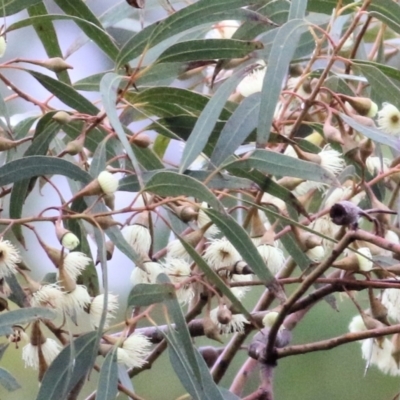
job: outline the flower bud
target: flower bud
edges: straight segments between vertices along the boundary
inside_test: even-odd
[[[278,312],[272,311],[266,313],[262,320],[262,322],[265,328],[271,328],[274,324],[279,314]]]
[[[7,45],[6,42],[4,35],[1,35],[0,38],[0,58],[3,57],[3,56],[5,53]]]
[[[377,114],[378,108],[377,104],[373,102],[370,98],[366,97],[354,97],[343,95],[339,96],[349,103],[354,110],[358,112],[361,116],[366,116],[372,118]]]
[[[132,138],[132,142],[137,146],[141,148],[148,148],[152,143],[152,142],[150,138],[147,134],[143,133],[139,133]]]
[[[344,143],[341,133],[338,129],[331,124],[330,119],[327,119],[324,124],[323,127],[323,133],[326,141],[330,143],[337,143],[343,145]]]
[[[205,336],[210,339],[215,340],[221,343],[223,343],[222,339],[220,335],[218,327],[212,320],[209,316],[205,316],[203,319],[203,327]]]
[[[73,67],[67,63],[60,57],[54,57],[37,63],[35,63],[42,66],[56,73],[58,73],[64,71],[68,69],[73,69]]]
[[[73,119],[68,113],[62,110],[57,112],[53,115],[52,119],[61,124],[66,124],[70,123]]]
[[[78,138],[67,143],[65,150],[64,148],[64,153],[72,155],[76,155],[83,151],[84,147],[85,136],[83,135],[82,135],[78,137]]]
[[[59,241],[62,245],[64,247],[69,250],[73,250],[74,249],[78,246],[80,242],[77,236],[70,231],[64,228],[60,220],[58,220],[55,225],[56,227],[56,235]]]
[[[114,176],[114,175],[107,171],[102,171],[98,176],[98,181],[101,188],[103,192],[107,195],[113,194],[118,188],[118,181]]]
[[[374,296],[372,288],[369,288],[368,292],[369,296],[370,305],[370,309],[372,317],[383,323],[387,325],[390,325],[387,319],[388,314],[388,310],[386,306],[382,303],[380,299]]]

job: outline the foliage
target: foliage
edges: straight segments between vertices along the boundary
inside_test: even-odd
[[[399,266],[400,246],[398,221],[399,195],[400,75],[399,71],[400,5],[392,0],[291,0],[119,1],[98,17],[83,0],[53,0],[61,11],[53,14],[53,5],[41,1],[2,0],[5,25],[0,34],[0,80],[12,93],[0,98],[0,182],[2,203],[0,254],[0,332],[11,343],[0,348],[0,356],[23,344],[22,355],[26,365],[37,370],[40,386],[36,399],[76,399],[87,386],[88,377],[97,382],[97,390],[86,399],[114,399],[120,392],[134,399],[146,399],[146,393],[135,393],[131,379],[153,366],[165,351],[187,395],[195,399],[273,399],[273,371],[285,357],[329,349],[359,340],[366,364],[391,375],[399,375],[400,301]],[[318,302],[325,300],[334,313],[339,292],[345,292],[358,313],[342,335],[305,344],[291,344],[295,329]],[[80,66],[70,58],[92,41],[112,67],[74,82],[69,71]],[[113,261],[117,252],[124,254],[131,277],[132,288],[125,305],[109,290]],[[28,58],[20,45],[17,57],[8,57],[12,36],[30,26],[48,56],[46,60]],[[28,196],[37,196],[45,186],[53,191],[52,205],[31,216],[25,213]],[[27,263],[27,254],[39,248],[55,268],[39,282],[36,267]],[[67,51],[59,44],[59,20],[75,23],[81,34]],[[248,357],[227,389],[220,384],[245,341]],[[9,75],[29,76],[49,95],[45,101]],[[0,367],[0,384],[9,391],[18,390],[24,381]],[[242,298],[256,286],[264,290],[259,300],[249,308]],[[40,232],[39,225],[47,223],[58,246],[52,247]],[[246,380],[260,367],[258,389],[250,388]],[[364,291],[368,297],[368,306],[363,308],[354,293]],[[27,237],[33,235],[37,248],[25,250]],[[124,315],[120,321],[113,321],[119,307]],[[198,337],[205,337],[210,345],[200,346]],[[28,111],[19,115],[16,111],[22,103]],[[147,15],[149,10],[157,13],[157,21]],[[118,206],[122,197],[127,205]]]

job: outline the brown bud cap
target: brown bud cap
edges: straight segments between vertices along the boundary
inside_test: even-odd
[[[346,271],[350,271],[355,272],[359,271],[359,262],[355,254],[351,253],[350,255],[343,258],[339,260],[337,260],[333,263],[332,264],[333,267],[341,269]]]
[[[62,264],[63,261],[62,252],[59,250],[50,246],[49,246],[45,243],[38,237],[39,242],[42,247],[51,261],[52,261],[56,268],[59,268],[60,264]]]
[[[84,148],[85,135],[82,135],[78,137],[78,138],[67,143],[66,147],[64,151],[66,153],[72,155],[76,155],[82,152]]]
[[[198,212],[190,205],[184,205],[176,207],[175,211],[179,219],[180,219],[184,222],[188,222],[194,220],[196,220],[198,216]]]
[[[231,322],[232,318],[232,313],[228,308],[224,307],[219,307],[217,313],[217,321],[223,325],[229,324]]]
[[[55,57],[39,62],[35,64],[40,65],[56,73],[58,73],[64,71],[68,69],[73,69],[73,67],[67,63],[60,57]]]
[[[132,138],[132,142],[137,146],[141,148],[148,148],[152,143],[152,142],[150,138],[147,134],[143,133],[139,133]]]
[[[303,182],[304,182],[304,179],[291,177],[285,177],[280,179],[276,182],[280,185],[289,190],[293,190]]]
[[[0,137],[0,151],[6,151],[13,148],[17,147],[23,141],[19,140],[20,141],[15,141],[2,137]],[[24,141],[26,141],[25,139]]]
[[[212,320],[209,316],[205,316],[203,319],[203,327],[205,336],[210,339],[215,340],[221,343],[223,343],[223,341],[219,333],[219,331],[218,327]]]
[[[343,145],[344,143],[340,130],[333,126],[331,123],[330,119],[327,119],[324,124],[323,127],[323,133],[326,141],[330,143],[337,143]]]
[[[108,194],[103,197],[103,198],[106,205],[109,209],[114,210],[115,208],[115,195],[113,194]]]
[[[348,96],[341,94],[340,97],[349,103],[353,109],[363,116],[373,117],[375,116],[378,109],[377,105],[369,98],[367,97],[354,97]]]
[[[360,142],[359,147],[360,153],[360,157],[364,164],[365,164],[366,161],[368,157],[372,155],[375,149],[375,145],[373,141],[367,137]]]
[[[40,322],[41,321],[37,320],[32,323],[32,326],[30,338],[30,343],[34,346],[39,346],[46,342],[46,338],[43,334],[40,328]]]
[[[294,145],[293,144],[293,149],[294,149],[299,159],[307,161],[320,165],[322,160],[321,161],[321,157],[317,154],[312,153],[301,150],[298,146]]]
[[[305,251],[312,249],[320,245],[321,245],[322,241],[321,238],[317,237],[318,236],[312,234],[309,232],[302,231],[296,226],[292,225],[291,227],[293,233],[296,238],[297,241],[301,248]]]
[[[0,312],[4,311],[5,310],[9,310],[8,303],[8,302],[5,298],[1,297],[0,298]]]
[[[390,324],[387,318],[388,314],[387,308],[383,304],[380,299],[374,296],[372,287],[371,289],[370,287],[368,291],[370,304],[370,309],[372,317],[385,324],[386,325],[390,325]]]
[[[399,333],[395,333],[392,338],[393,349],[391,354],[396,363],[397,367],[400,368],[400,335]]]
[[[73,119],[67,112],[61,110],[61,111],[56,112],[53,116],[52,119],[61,124],[66,124],[70,123]]]
[[[266,232],[265,226],[264,225],[261,219],[258,211],[256,210],[257,211],[252,214],[252,217],[250,221],[250,236],[252,239],[256,238],[263,237]]]

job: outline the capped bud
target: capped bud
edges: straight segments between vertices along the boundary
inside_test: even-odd
[[[376,127],[375,123],[373,119],[369,117],[360,115],[358,114],[350,114],[351,118],[355,120],[357,122],[365,126],[370,127]]]
[[[368,157],[369,157],[373,154],[375,149],[375,145],[373,141],[369,138],[365,138],[360,142],[359,147],[360,153],[360,157],[364,164],[366,163]]]
[[[114,175],[107,171],[103,171],[99,174],[97,179],[102,190],[106,195],[110,195],[114,193],[118,188],[118,181],[115,177]]]
[[[188,222],[197,219],[198,215],[198,213],[192,206],[188,205],[182,205],[184,206],[180,206],[176,207],[175,211],[179,219],[180,219],[184,222]]]
[[[217,325],[209,316],[205,316],[203,319],[203,324],[204,334],[207,338],[218,341],[218,342],[223,343],[223,341],[220,335],[218,326]]]
[[[388,314],[388,310],[386,306],[382,303],[380,299],[374,296],[372,287],[371,289],[370,287],[368,291],[370,303],[370,309],[372,317],[378,320],[387,325],[390,325],[387,319]]]
[[[344,95],[340,95],[340,97],[349,103],[353,109],[359,113],[360,115],[365,116],[372,118],[377,114],[378,108],[377,104],[373,102],[370,98],[366,97],[353,97]]]
[[[272,311],[271,312],[267,312],[265,316],[263,317],[262,322],[265,328],[271,328],[274,324],[279,314],[278,312]]]
[[[257,212],[256,212],[252,214],[252,217],[250,223],[250,236],[253,240],[257,238],[261,238],[265,235],[266,231],[263,221],[262,221],[259,213]]]
[[[115,208],[115,195],[113,194],[107,194],[109,195],[105,195],[104,198],[103,198],[106,205],[109,209],[114,210]]]
[[[78,137],[78,138],[67,143],[65,150],[64,148],[64,153],[72,155],[76,155],[82,152],[84,148],[85,135],[82,135]]]
[[[121,225],[111,217],[109,216],[97,216],[95,219],[95,220],[100,227],[105,230],[111,227],[117,225]],[[91,222],[91,220],[87,221],[90,222]]]
[[[8,139],[4,137],[0,137],[0,151],[6,151],[16,147],[20,144],[27,141],[27,140],[31,140],[31,138],[26,138],[19,140],[15,141]]]
[[[323,141],[323,137],[319,132],[315,131],[313,131],[310,135],[306,136],[305,139],[306,140],[311,143],[317,146],[319,146],[321,145]]]
[[[44,61],[35,63],[35,64],[40,65],[56,73],[58,73],[64,71],[68,69],[73,69],[73,67],[67,63],[60,57],[54,57]]]
[[[6,42],[4,35],[1,35],[0,38],[0,58],[3,57],[3,56],[5,53],[7,45]]]
[[[8,306],[8,302],[5,298],[1,297],[0,298],[0,312],[4,311],[5,310],[9,310]]]
[[[309,232],[302,231],[296,226],[292,225],[291,228],[293,233],[296,238],[297,241],[303,250],[306,251],[313,248],[318,246],[322,244],[322,239],[313,234]]]
[[[344,143],[340,130],[335,127],[331,124],[331,120],[329,117],[325,122],[323,126],[323,133],[326,141],[330,143],[337,143],[343,145]]]
[[[59,123],[63,125],[66,124],[70,123],[73,119],[67,112],[61,110],[61,111],[56,112],[53,116],[52,119]]]
[[[77,236],[70,231],[64,228],[60,220],[57,220],[55,225],[56,227],[56,235],[62,246],[69,250],[73,250],[74,249],[80,244],[80,242]]]
[[[143,133],[139,133],[132,138],[132,142],[137,146],[141,148],[148,148],[152,143],[152,142],[150,138],[147,134]]]
[[[392,350],[391,355],[395,361],[398,368],[400,368],[400,335],[399,333],[395,333],[392,338],[392,343],[393,347]]]

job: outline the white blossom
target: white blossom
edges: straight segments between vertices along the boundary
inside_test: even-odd
[[[135,267],[131,274],[130,279],[133,285],[144,283],[145,284],[151,284],[156,283],[157,276],[164,271],[162,267],[159,263],[153,262],[147,262],[143,264],[146,270],[146,271],[138,267]]]
[[[70,252],[65,256],[63,265],[65,270],[72,279],[76,280],[91,262],[91,258],[85,254],[81,252]]]
[[[137,254],[148,254],[150,250],[152,241],[150,232],[148,227],[139,224],[133,224],[122,229],[122,233],[125,239]]]
[[[282,250],[275,246],[267,244],[263,244],[256,247],[259,253],[263,259],[268,269],[274,274],[275,274],[284,266],[285,258]]]
[[[31,367],[35,369],[39,369],[39,347],[29,343],[23,347],[22,352],[22,358],[25,363],[25,367]],[[42,345],[41,343],[41,349],[42,353],[48,367],[57,356],[61,350],[61,346],[54,340],[48,337]]]
[[[128,368],[140,368],[146,363],[146,359],[150,353],[151,343],[147,337],[138,333],[134,333],[126,339],[125,339],[121,347],[117,349],[117,359],[118,363],[123,364]]]
[[[262,90],[263,82],[266,72],[265,62],[261,68],[256,68],[242,79],[242,81],[237,85],[237,90],[243,97],[247,97]]]
[[[93,328],[97,328],[100,324],[101,317],[102,317],[104,301],[104,293],[93,298],[90,304],[89,317],[90,315],[90,321]],[[108,293],[107,303],[106,307],[107,307],[105,322],[104,327],[105,329],[109,327],[109,322],[114,318],[116,313],[118,309],[118,296]]]
[[[166,273],[169,277],[172,283],[180,286],[176,293],[178,301],[182,304],[187,304],[193,299],[194,293],[191,283],[183,284],[184,281],[191,276],[191,271],[190,264],[183,259],[171,258],[167,258],[163,264]]]
[[[243,314],[232,314],[230,322],[226,324],[221,324],[218,320],[217,316],[218,312],[218,307],[210,310],[210,319],[216,324],[218,328],[220,333],[226,335],[232,333],[244,333],[244,325],[249,323],[247,319],[245,318]]]
[[[1,237],[0,244],[0,279],[14,274],[17,272],[17,268],[16,264],[21,261],[18,250],[8,240],[4,240]]]
[[[233,265],[242,259],[239,253],[235,248],[225,237],[221,239],[215,239],[211,240],[209,245],[205,251],[203,256],[206,261],[212,269],[213,268],[216,272],[222,268],[227,268]]]
[[[393,105],[389,103],[383,103],[383,107],[378,113],[377,123],[382,130],[386,133],[396,135],[400,135],[400,112],[398,108]]]

